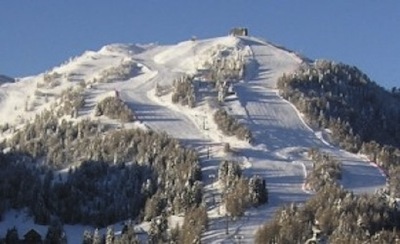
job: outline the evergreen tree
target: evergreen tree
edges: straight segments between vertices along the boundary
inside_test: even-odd
[[[106,237],[105,244],[113,244],[114,242],[114,238],[115,238],[114,234],[114,230],[112,226],[108,226],[107,228]]]
[[[118,241],[117,243],[121,243],[122,244],[126,243],[139,244],[139,240],[138,240],[134,230],[134,226],[132,222],[130,221],[127,222],[129,223],[125,223],[125,224],[122,231],[121,236]]]
[[[15,244],[19,243],[19,238],[18,231],[15,226],[11,229],[8,229],[5,237],[5,243],[10,244]]]
[[[65,234],[62,225],[59,220],[53,220],[48,229],[44,242],[47,244],[56,244],[63,243],[63,241],[65,237]]]
[[[104,242],[103,238],[99,231],[100,230],[96,228],[93,235],[93,242],[91,243],[96,244],[103,244]]]
[[[249,183],[249,200],[252,205],[255,206],[268,202],[268,194],[266,186],[265,180],[263,179],[259,176],[254,176],[250,178]]]
[[[164,211],[160,217],[154,218],[152,219],[150,227],[149,236],[149,242],[152,244],[164,243],[167,242],[168,238],[168,232],[167,234],[168,226],[168,220],[166,215]]]

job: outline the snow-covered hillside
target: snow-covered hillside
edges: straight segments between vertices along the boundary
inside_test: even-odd
[[[361,156],[349,153],[330,145],[324,139],[321,131],[315,131],[306,124],[301,115],[293,105],[280,97],[276,88],[277,79],[283,74],[292,72],[305,61],[294,53],[280,48],[258,38],[229,36],[204,40],[191,40],[169,46],[153,45],[144,46],[117,44],[106,46],[98,51],[89,51],[51,70],[37,76],[22,78],[18,82],[2,84],[0,88],[0,123],[19,128],[25,121],[33,119],[35,115],[46,109],[55,109],[61,105],[60,94],[68,88],[81,89],[87,101],[83,108],[79,110],[76,116],[64,115],[64,118],[75,121],[87,118],[99,119],[93,115],[96,103],[106,96],[119,96],[135,113],[140,122],[126,123],[122,126],[148,128],[158,131],[164,131],[200,152],[204,180],[210,220],[210,228],[203,236],[204,243],[231,243],[240,237],[243,243],[252,243],[256,229],[273,215],[278,208],[284,204],[304,201],[311,195],[303,187],[304,179],[311,165],[305,154],[309,148],[318,148],[334,156],[343,163],[343,178],[341,182],[344,187],[357,193],[372,192],[384,186],[386,180],[379,170]],[[249,127],[253,135],[253,139],[251,143],[241,141],[233,137],[226,136],[219,131],[212,118],[217,104],[206,91],[197,96],[198,104],[193,108],[172,103],[170,95],[155,96],[155,86],[171,87],[173,80],[185,75],[197,75],[210,63],[226,56],[231,56],[243,60],[246,65],[245,79],[234,84],[234,92],[226,98],[224,105],[231,114]],[[227,234],[223,208],[219,202],[221,193],[219,185],[215,178],[220,160],[228,157],[238,160],[247,175],[259,175],[266,180],[269,193],[269,204],[247,211],[244,217],[229,223],[229,234]],[[223,151],[224,143],[229,143],[236,153],[227,155]],[[116,126],[119,122],[100,116],[100,121]],[[5,138],[10,137],[15,130],[5,130],[0,137]],[[0,223],[0,237],[5,234],[6,223]]]

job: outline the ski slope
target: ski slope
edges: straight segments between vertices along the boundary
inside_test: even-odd
[[[202,160],[203,174],[205,185],[205,199],[208,205],[210,220],[210,226],[203,236],[203,243],[231,243],[240,238],[242,243],[253,243],[255,230],[266,221],[271,218],[277,209],[284,204],[304,202],[311,194],[303,189],[304,179],[311,165],[306,155],[308,148],[318,148],[331,154],[343,163],[343,178],[341,183],[344,187],[357,193],[372,192],[384,186],[386,180],[379,170],[359,155],[352,154],[329,145],[322,137],[320,132],[312,130],[304,121],[301,115],[294,106],[279,96],[276,87],[277,79],[284,73],[291,73],[304,61],[294,53],[253,37],[238,38],[230,36],[204,40],[188,41],[169,46],[150,45],[146,46],[116,44],[107,46],[96,52],[87,52],[54,69],[65,76],[75,74],[82,80],[93,81],[100,77],[102,71],[129,61],[137,64],[138,70],[132,78],[108,83],[94,83],[84,89],[88,103],[76,119],[94,118],[93,111],[97,101],[117,91],[119,95],[135,113],[140,122],[123,125],[127,127],[143,127],[166,133],[199,151]],[[192,109],[171,103],[170,95],[156,97],[153,90],[157,84],[165,86],[171,85],[173,80],[185,74],[195,74],[197,69],[216,55],[218,50],[245,57],[248,64],[245,79],[235,85],[236,94],[226,98],[225,106],[230,112],[251,129],[254,139],[251,144],[223,135],[213,121],[212,115],[216,108],[207,97],[200,97],[198,105]],[[220,160],[231,157],[239,161],[246,175],[259,175],[266,180],[269,193],[269,204],[247,210],[244,217],[228,223],[228,234],[226,234],[226,223],[225,212],[220,202],[221,196],[221,188],[215,180]],[[45,90],[52,95],[47,102],[38,99],[33,110],[27,112],[23,108],[27,100],[33,100],[37,83],[43,75],[25,78],[18,82],[2,85],[0,91],[0,118],[3,123],[20,124],[57,101],[56,94],[70,86],[77,86],[78,81],[62,80],[59,86]],[[224,155],[222,148],[227,141],[235,149],[235,155]],[[117,122],[101,118],[104,123],[114,124]],[[11,135],[0,135],[4,138]]]
[[[244,43],[250,47],[252,54],[258,65],[258,70],[253,77],[237,86],[237,100],[229,105],[233,111],[243,111],[238,116],[243,118],[251,129],[255,138],[253,144],[256,146],[243,149],[243,155],[250,161],[252,166],[246,170],[250,175],[257,174],[262,176],[266,179],[270,195],[270,201],[268,205],[257,209],[253,209],[247,212],[247,216],[233,224],[232,233],[228,238],[224,237],[224,233],[214,234],[210,231],[212,238],[204,240],[212,240],[212,242],[219,243],[221,239],[229,243],[240,237],[246,243],[253,243],[254,230],[272,216],[278,207],[288,203],[305,201],[309,195],[301,188],[307,169],[311,166],[305,154],[308,148],[318,148],[334,156],[343,163],[343,179],[341,183],[344,187],[357,193],[372,192],[385,185],[385,179],[378,170],[360,157],[331,146],[321,139],[304,121],[294,106],[280,97],[276,89],[276,79],[284,73],[291,73],[302,61],[294,54],[275,47],[268,43],[252,38],[243,38]]]

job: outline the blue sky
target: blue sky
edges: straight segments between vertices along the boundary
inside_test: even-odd
[[[73,0],[65,1],[43,0],[30,1],[26,0],[5,0],[0,2],[0,74],[15,76],[23,76],[37,74],[58,65],[70,57],[79,55],[86,50],[97,50],[102,46],[113,42],[128,43],[144,43],[157,42],[161,44],[170,44],[185,40],[193,36],[204,38],[226,35],[232,26],[248,26],[251,35],[257,36],[296,51],[310,58],[326,58],[357,66],[379,84],[388,88],[400,85],[400,0],[379,1],[375,0],[338,0],[332,1],[310,0],[276,0],[272,1],[260,0],[200,0],[149,0],[145,1],[125,0],[114,1],[104,0]]]

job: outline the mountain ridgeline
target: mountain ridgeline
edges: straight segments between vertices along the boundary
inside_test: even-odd
[[[361,152],[368,155],[370,159],[388,169],[392,165],[400,165],[400,94],[395,88],[390,92],[379,86],[358,69],[353,66],[322,60],[309,65],[303,65],[294,74],[285,74],[277,81],[280,95],[295,105],[306,117],[308,121],[314,128],[327,129],[332,130],[329,134],[331,141],[345,149],[354,152]]]

